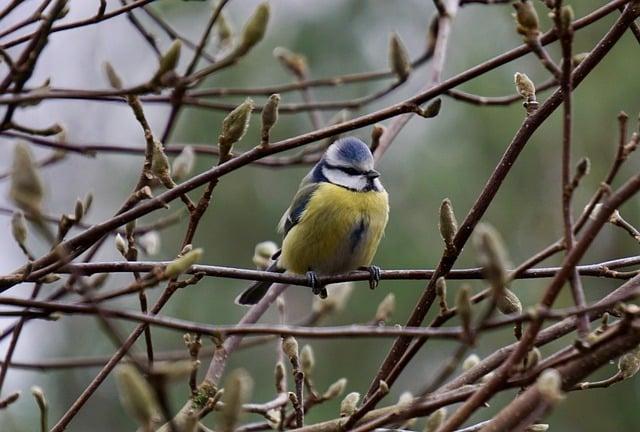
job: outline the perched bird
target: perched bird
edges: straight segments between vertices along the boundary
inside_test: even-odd
[[[318,283],[316,275],[331,275],[365,267],[371,274],[371,284],[375,287],[381,274],[378,267],[370,265],[375,254],[387,223],[389,210],[387,193],[378,178],[380,174],[374,168],[374,160],[370,149],[359,138],[347,137],[336,141],[327,150],[320,160],[303,179],[291,204],[280,221],[279,229],[284,235],[281,250],[273,255],[274,262],[267,270],[277,272],[287,272],[295,274],[306,274],[313,293],[326,298],[326,289]],[[271,283],[259,281],[251,285],[236,299],[236,303],[246,305],[255,304],[265,295]]]

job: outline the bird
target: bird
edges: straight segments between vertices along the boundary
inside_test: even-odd
[[[319,161],[302,180],[291,203],[278,224],[278,231],[284,235],[281,247],[272,257],[273,262],[266,271],[305,275],[313,293],[323,298],[327,296],[326,288],[318,282],[317,275],[332,275],[359,269],[370,271],[370,286],[375,289],[380,279],[380,268],[371,264],[385,230],[389,216],[388,195],[380,180],[380,173],[374,169],[374,159],[370,149],[363,141],[354,137],[346,137],[337,140],[329,146]],[[266,293],[272,282],[256,281],[236,298],[236,304],[249,305],[257,303]]]

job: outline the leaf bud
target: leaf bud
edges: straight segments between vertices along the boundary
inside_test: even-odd
[[[186,178],[190,174],[193,169],[195,162],[195,153],[192,146],[188,145],[183,148],[178,156],[174,159],[171,172],[172,176],[175,180],[180,180]]]
[[[340,407],[340,417],[347,417],[353,415],[357,409],[358,403],[360,399],[360,393],[356,392],[352,392],[347,395],[341,402]]]
[[[12,234],[16,242],[20,245],[24,245],[26,241],[28,232],[24,215],[22,211],[17,211],[13,213],[11,220],[11,224]]]
[[[481,360],[479,356],[477,354],[473,353],[472,353],[463,361],[462,365],[462,369],[463,371],[467,371],[471,369],[479,364]]]
[[[133,365],[121,365],[116,370],[116,382],[121,403],[125,410],[134,418],[138,421],[141,426],[147,427],[158,411],[158,404],[153,391],[150,385],[147,381]]]
[[[279,94],[272,94],[269,98],[262,111],[261,117],[262,121],[261,138],[261,145],[265,146],[269,144],[269,137],[270,131],[277,121],[278,119],[278,110],[279,104],[281,99]]]
[[[252,392],[253,382],[251,378],[245,370],[241,369],[235,369],[225,381],[223,400],[224,404],[219,416],[219,427],[222,432],[232,432],[240,417],[242,412],[242,405],[249,400]]]
[[[409,55],[403,43],[398,34],[394,32],[391,35],[389,45],[389,63],[393,72],[394,72],[400,81],[405,81],[411,73],[412,67]]]
[[[165,267],[164,272],[164,278],[167,279],[174,278],[185,272],[193,265],[199,261],[202,257],[203,253],[203,249],[199,248],[191,250],[182,256],[177,258],[171,262]]]
[[[329,387],[322,396],[322,399],[326,400],[330,400],[339,397],[344,391],[346,387],[347,383],[347,378],[341,378],[329,386]]]
[[[296,362],[299,357],[298,350],[298,343],[296,339],[292,336],[288,336],[282,339],[282,349],[285,354],[291,361],[296,360]]]
[[[218,142],[220,154],[220,160],[225,161],[228,159],[234,144],[242,139],[248,129],[252,110],[254,109],[255,104],[251,98],[247,98],[246,100],[227,115],[223,121],[222,126],[222,132],[218,138]]]
[[[443,407],[435,411],[430,415],[428,417],[425,424],[424,432],[435,432],[441,427],[445,420],[447,415],[447,409]]]
[[[536,387],[544,399],[549,403],[554,404],[562,400],[564,397],[562,390],[562,378],[556,369],[546,369],[541,373],[536,382]]]
[[[394,312],[395,311],[396,303],[395,295],[392,293],[388,293],[379,304],[375,316],[375,322],[385,322],[390,319]]]
[[[441,203],[439,216],[440,216],[439,230],[445,245],[447,253],[451,254],[455,253],[456,249],[454,242],[455,236],[458,230],[458,224],[449,198],[445,198]]]
[[[237,56],[241,56],[245,54],[258,43],[262,40],[266,31],[269,19],[270,11],[270,5],[266,2],[259,4],[243,28],[240,42],[233,53]]]
[[[300,353],[300,363],[301,369],[305,376],[310,377],[313,371],[315,364],[315,359],[313,350],[310,345],[305,345]]]

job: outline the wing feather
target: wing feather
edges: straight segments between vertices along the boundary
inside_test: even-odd
[[[286,235],[300,220],[309,201],[319,185],[318,183],[313,183],[311,184],[306,184],[300,188],[294,197],[290,206],[283,215],[278,225],[278,231]]]

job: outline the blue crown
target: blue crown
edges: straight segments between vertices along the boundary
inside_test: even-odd
[[[357,164],[366,162],[371,159],[372,155],[369,147],[364,142],[357,138],[353,137],[347,137],[336,141],[333,145],[336,147],[336,155],[341,159],[351,161]]]

